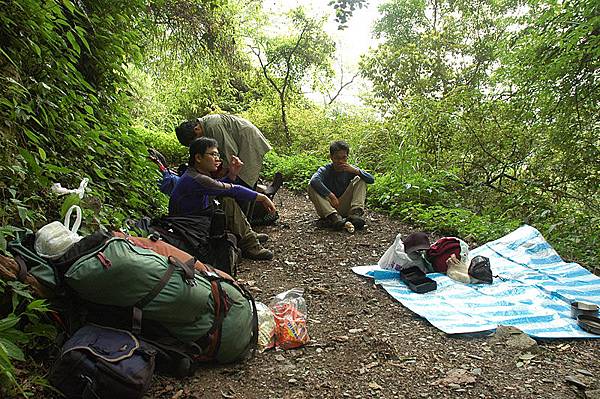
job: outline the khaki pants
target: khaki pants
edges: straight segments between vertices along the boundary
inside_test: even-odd
[[[325,218],[337,211],[342,217],[347,217],[350,211],[356,209],[364,209],[364,205],[366,198],[366,184],[359,176],[355,176],[351,181],[344,193],[338,198],[340,204],[337,210],[331,205],[327,198],[323,197],[318,193],[309,184],[308,189],[308,194],[310,199],[314,205],[318,214],[321,218]]]
[[[220,197],[218,199],[225,214],[226,218],[226,228],[239,238],[238,247],[244,251],[252,249],[260,245],[259,244],[256,234],[252,229],[245,215],[233,197]]]

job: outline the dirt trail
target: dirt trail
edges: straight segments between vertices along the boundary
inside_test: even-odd
[[[352,235],[317,228],[315,215],[307,198],[282,189],[275,199],[281,216],[278,225],[256,229],[270,235],[271,241],[266,245],[275,251],[275,260],[268,262],[254,262],[245,260],[241,263],[238,277],[252,288],[258,301],[268,303],[271,296],[294,287],[304,287],[308,307],[311,342],[301,349],[284,351],[274,350],[258,354],[242,364],[201,369],[192,377],[181,379],[156,377],[147,397],[170,398],[422,398],[472,397],[485,398],[562,398],[585,397],[575,383],[585,384],[588,397],[600,398],[600,365],[600,340],[539,342],[530,352],[507,348],[508,340],[493,341],[490,337],[459,337],[446,335],[395,301],[369,280],[351,273],[350,266],[374,264],[399,232],[408,233],[410,229],[382,215],[367,212],[368,229]]]

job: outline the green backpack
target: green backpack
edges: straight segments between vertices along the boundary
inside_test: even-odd
[[[58,289],[59,285],[59,280],[56,271],[47,260],[41,257],[33,250],[28,247],[33,247],[33,243],[35,239],[35,235],[29,230],[19,229],[16,233],[15,239],[7,243],[7,249],[20,267],[20,272],[19,279],[24,280],[24,274],[31,273],[42,285],[53,291]],[[26,246],[26,243],[31,244]]]
[[[203,272],[196,271],[190,263],[184,264],[173,257],[165,257],[147,249],[136,246],[128,240],[114,237],[108,240],[99,250],[79,258],[65,273],[64,281],[80,298],[93,304],[132,309],[132,332],[145,334],[141,330],[142,318],[157,323],[172,336],[184,343],[194,344],[202,350],[195,358],[199,361],[216,361],[222,363],[232,362],[244,356],[256,342],[256,311],[252,296],[231,278],[218,273],[209,268]]]

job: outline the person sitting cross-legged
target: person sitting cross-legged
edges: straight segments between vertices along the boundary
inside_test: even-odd
[[[363,217],[366,194],[366,185],[374,183],[374,176],[361,169],[348,163],[348,157],[350,150],[349,145],[344,141],[336,141],[330,144],[330,158],[332,162],[319,168],[311,178],[308,190],[309,197],[316,209],[318,215],[327,222],[329,226],[339,230],[343,227],[345,222],[349,221],[358,229],[362,229],[365,224]]]
[[[273,258],[273,252],[261,246],[261,241],[265,241],[266,235],[255,233],[235,199],[249,201],[254,200],[262,204],[269,213],[277,212],[275,206],[267,196],[243,186],[232,183],[236,178],[243,164],[239,158],[232,156],[229,164],[228,175],[222,179],[216,180],[211,177],[211,173],[215,172],[220,164],[220,156],[217,143],[213,138],[201,137],[192,141],[189,148],[190,159],[188,169],[179,179],[171,195],[169,203],[169,216],[179,216],[200,214],[210,206],[212,197],[217,197],[221,204],[226,216],[226,227],[238,237],[242,256],[250,259],[261,260],[269,260]]]

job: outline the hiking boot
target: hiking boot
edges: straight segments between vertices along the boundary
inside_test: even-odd
[[[349,216],[359,216],[359,217],[363,215],[364,214],[364,210],[361,208],[354,208],[349,211]]]
[[[151,160],[164,167],[167,168],[168,164],[165,157],[161,153],[156,150],[152,148],[148,148],[149,157]]]
[[[253,260],[272,260],[274,255],[273,252],[268,249],[259,246],[242,252],[242,257]]]
[[[336,212],[334,212],[326,217],[327,224],[331,227],[336,230],[341,230],[343,227],[345,222],[343,218]]]
[[[363,209],[359,208],[355,208],[351,210],[350,211],[346,221],[348,221],[352,223],[356,229],[363,229],[365,225],[365,221],[362,217],[363,213],[364,213]]]
[[[272,182],[270,186],[266,188],[265,193],[268,197],[272,200],[274,196],[281,186],[282,186],[283,182],[283,177],[281,172],[277,172],[274,176]]]
[[[269,238],[268,234],[260,233],[256,233],[257,238],[260,244],[262,244],[268,241],[269,239]]]

